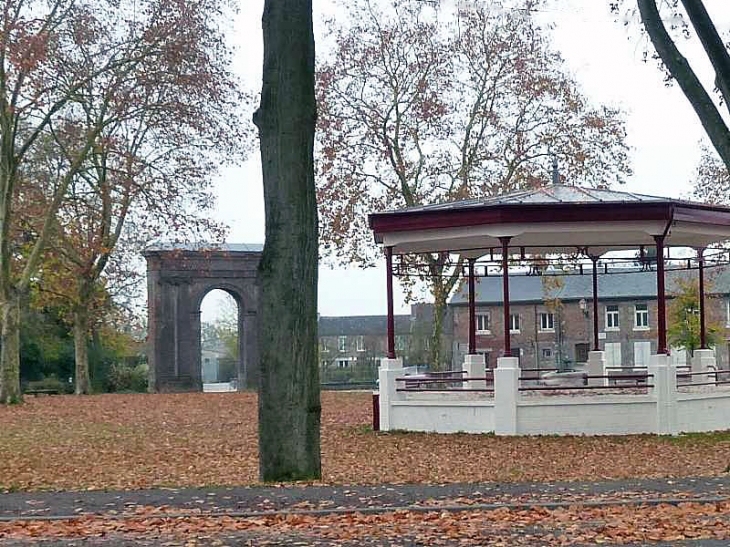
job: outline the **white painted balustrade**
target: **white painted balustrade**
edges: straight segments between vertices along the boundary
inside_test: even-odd
[[[599,435],[650,433],[668,435],[689,432],[730,429],[730,386],[720,385],[694,387],[690,384],[680,392],[677,388],[677,369],[666,355],[652,355],[647,371],[649,388],[645,390],[626,390],[609,394],[602,388],[608,383],[602,379],[588,379],[595,390],[576,390],[572,392],[549,392],[521,391],[519,359],[515,357],[501,357],[494,372],[494,390],[487,390],[483,356],[467,356],[463,368],[465,390],[404,392],[405,382],[397,379],[406,376],[400,359],[384,359],[379,372],[380,394],[380,429],[384,431],[395,430],[428,431],[443,433],[494,433],[498,435],[546,435],[550,434]],[[605,376],[605,357],[602,352],[589,352],[588,376]],[[707,370],[710,366],[707,355],[700,354],[698,367]],[[703,376],[701,382],[709,382],[711,378]]]

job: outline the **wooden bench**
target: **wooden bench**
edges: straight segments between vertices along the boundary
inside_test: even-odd
[[[60,390],[53,388],[47,388],[45,389],[30,389],[25,391],[23,395],[32,395],[36,396],[43,395],[56,395],[60,393]]]

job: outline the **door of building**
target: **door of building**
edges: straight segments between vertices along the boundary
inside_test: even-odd
[[[612,343],[605,343],[605,353],[606,365],[609,367],[622,367],[621,350],[621,343]]]
[[[589,345],[588,343],[576,343],[575,346],[575,359],[576,363],[584,363],[588,361]]]
[[[649,364],[651,353],[651,341],[635,341],[634,344],[634,367],[647,367]]]

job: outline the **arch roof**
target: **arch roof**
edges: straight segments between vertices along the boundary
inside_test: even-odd
[[[488,248],[500,247],[500,237],[510,237],[510,247],[523,247],[528,253],[574,251],[576,247],[587,247],[596,254],[654,244],[654,236],[666,235],[665,245],[703,247],[713,243],[730,239],[730,208],[716,205],[620,191],[565,185],[553,185],[533,190],[513,192],[499,196],[393,210],[369,215],[369,223],[377,242],[393,248],[395,253],[443,251],[460,252],[468,256],[482,256]]]
[[[236,253],[240,252],[253,253],[259,253],[263,251],[263,244],[239,243],[226,243],[222,244],[202,243],[173,243],[160,242],[151,245],[144,249],[145,256],[150,253],[182,251],[187,252],[213,252]]]

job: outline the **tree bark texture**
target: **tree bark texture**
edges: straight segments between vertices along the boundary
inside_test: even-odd
[[[88,312],[84,309],[75,309],[73,316],[73,329],[74,341],[75,363],[75,395],[90,394],[89,364],[88,353]]]
[[[22,395],[20,389],[20,370],[19,355],[20,339],[19,335],[20,329],[20,300],[16,297],[3,298],[0,304],[0,319],[1,323],[0,340],[0,378],[0,404],[14,404],[22,401]]]
[[[730,132],[715,104],[686,59],[680,52],[663,24],[657,7],[656,0],[637,0],[643,24],[660,58],[670,73],[675,79],[695,111],[714,147],[726,166],[730,171]],[[698,26],[694,26],[700,36],[706,51],[708,46],[704,45],[713,29]],[[692,0],[698,3],[702,0]]]
[[[730,54],[718,31],[701,0],[682,0],[682,3],[712,65],[716,75],[715,83],[722,95],[726,108],[730,111]]]
[[[261,379],[259,387],[259,432],[260,476],[263,481],[299,480],[321,477],[320,450],[320,402],[317,351],[317,307],[318,224],[313,169],[313,149],[316,112],[314,88],[314,47],[311,0],[266,0],[263,17],[264,51],[263,83],[260,106],[254,117],[260,136],[266,223],[266,239],[259,270],[261,302],[259,324]]]
[[[435,291],[434,296],[435,297],[434,304],[432,330],[429,345],[429,362],[431,370],[440,371],[448,367],[444,367],[443,358],[443,329],[444,321],[447,310],[447,301],[442,291]]]

